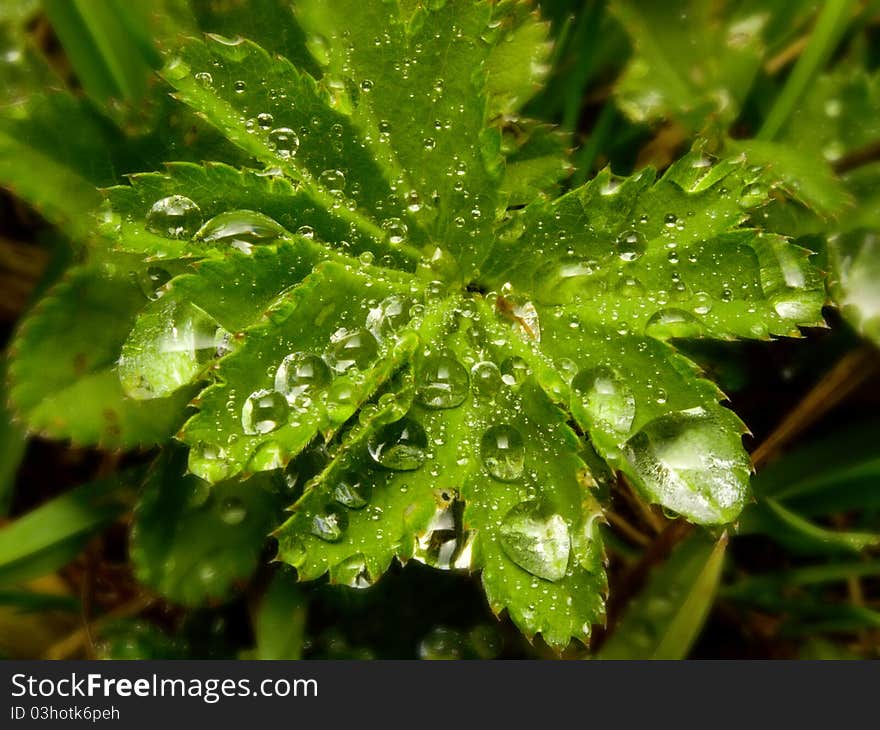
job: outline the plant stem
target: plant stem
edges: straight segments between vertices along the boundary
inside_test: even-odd
[[[817,20],[814,30],[804,51],[788,78],[782,91],[777,98],[756,137],[765,140],[771,140],[777,136],[787,121],[808,86],[818,71],[824,66],[835,49],[848,24],[856,0],[827,0]]]

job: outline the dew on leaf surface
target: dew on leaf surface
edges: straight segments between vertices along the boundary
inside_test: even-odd
[[[257,244],[264,244],[286,236],[286,231],[277,221],[259,212],[242,209],[219,214],[208,221],[196,232],[196,239],[214,245],[226,245],[233,246],[247,252],[250,246]]]
[[[328,359],[332,368],[338,373],[342,373],[354,367],[359,370],[363,370],[369,367],[378,356],[379,349],[377,339],[368,329],[358,329],[352,332],[346,333],[334,342],[328,355]]]
[[[349,472],[337,477],[332,492],[334,500],[340,504],[351,509],[361,509],[367,505],[370,499],[372,492],[372,486],[365,480],[360,479],[357,474],[353,472]]]
[[[287,398],[288,402],[293,405],[303,396],[310,396],[328,385],[332,379],[331,371],[323,359],[313,354],[300,352],[289,354],[284,358],[279,366],[275,376],[275,389]]]
[[[259,390],[249,395],[242,408],[242,426],[245,434],[252,435],[265,434],[273,431],[285,424],[288,414],[288,404],[285,396],[274,390]]]
[[[521,477],[524,469],[525,455],[525,447],[523,439],[519,431],[511,425],[502,424],[488,427],[480,441],[481,457],[486,467],[492,477],[503,482],[513,482]]]
[[[436,355],[426,358],[419,369],[419,374],[417,380],[417,396],[421,403],[431,409],[445,409],[457,407],[465,400],[469,391],[469,380],[467,370],[459,361],[452,357],[444,355]]]
[[[500,543],[506,555],[517,565],[533,575],[549,581],[558,581],[565,577],[568,566],[571,544],[568,527],[561,514],[549,513],[536,501],[525,501],[513,507],[503,518],[500,530]]]
[[[310,521],[310,530],[311,534],[327,542],[337,542],[342,539],[344,532],[348,525],[348,518],[344,510],[340,507],[333,505],[329,505],[321,511],[312,515]]]
[[[589,422],[601,428],[609,429],[616,435],[624,435],[630,430],[635,416],[635,399],[631,389],[615,370],[607,366],[602,365],[595,367],[583,369],[576,374],[571,384],[572,411],[576,414],[581,409]]]
[[[475,364],[472,368],[470,377],[473,389],[477,395],[484,397],[491,397],[497,394],[500,390],[503,384],[501,372],[496,364],[490,361],[482,361]]]
[[[198,205],[191,199],[182,195],[172,195],[161,199],[155,202],[146,214],[146,226],[149,231],[166,238],[177,239],[189,239],[202,223],[202,212]]]
[[[368,451],[374,462],[388,469],[398,471],[411,471],[420,468],[425,460],[428,443],[427,435],[423,427],[413,419],[405,417],[397,421],[384,426],[370,436],[368,440]]]
[[[270,144],[277,156],[283,159],[288,159],[294,157],[299,149],[300,143],[299,137],[292,129],[285,127],[279,127],[270,131],[268,136]]]

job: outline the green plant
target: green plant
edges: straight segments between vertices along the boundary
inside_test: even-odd
[[[108,450],[160,449],[145,477],[139,467],[58,498],[31,551],[26,518],[0,534],[0,569],[19,579],[65,562],[82,539],[124,510],[128,495],[113,486],[140,484],[129,551],[138,579],[171,601],[191,607],[226,597],[261,564],[267,534],[277,541],[277,559],[294,567],[300,580],[321,578],[360,589],[375,583],[396,559],[479,573],[491,608],[559,651],[576,638],[585,644],[606,610],[605,517],[617,473],[633,487],[640,502],[708,529],[683,543],[602,651],[606,656],[686,654],[716,594],[729,526],[749,503],[752,463],[742,443],[745,427],[684,347],[688,341],[797,338],[801,327],[821,326],[827,288],[807,249],[819,233],[836,233],[823,257],[836,273],[831,290],[855,325],[875,337],[873,221],[833,223],[850,192],[824,163],[806,171],[787,145],[812,109],[824,109],[821,84],[805,89],[843,34],[851,4],[833,2],[755,140],[734,139],[725,129],[739,117],[763,58],[762,25],[725,15],[718,34],[738,34],[704,79],[681,74],[713,46],[677,54],[674,34],[657,36],[646,9],[617,2],[615,15],[637,45],[596,134],[605,134],[616,108],[639,124],[672,117],[691,136],[714,109],[713,126],[659,176],[648,166],[622,178],[606,167],[585,183],[560,192],[571,167],[566,134],[522,112],[541,89],[551,62],[550,28],[527,3],[297,1],[292,14],[283,3],[266,3],[246,40],[242,17],[212,13],[208,5],[169,3],[165,13],[184,27],[220,31],[168,44],[159,80],[145,82],[160,56],[143,38],[130,58],[113,44],[118,27],[140,27],[126,4],[46,4],[88,98],[64,92],[31,99],[0,124],[1,176],[76,245],[75,262],[24,319],[11,345],[10,400],[33,433]],[[299,654],[302,618],[273,649],[280,615],[301,610],[302,597],[279,572],[257,619],[258,656]],[[770,496],[745,514],[747,526],[780,519],[804,541],[810,531]],[[873,78],[840,69],[858,102],[874,101]],[[858,550],[877,543],[872,533],[831,537]],[[663,638],[640,643],[639,625],[663,623]],[[676,600],[658,615],[651,595],[672,591]],[[101,507],[76,521],[64,516],[83,502]],[[82,145],[58,155],[71,123]],[[579,158],[588,169],[598,157],[597,145]],[[32,572],[20,565],[29,554],[43,561]],[[827,139],[808,144],[821,155]],[[79,44],[84,27],[96,38]]]

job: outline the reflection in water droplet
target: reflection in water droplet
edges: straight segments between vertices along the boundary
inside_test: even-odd
[[[640,232],[636,230],[629,230],[620,234],[616,241],[616,249],[618,257],[625,262],[631,262],[637,260],[645,253],[647,246],[644,235]]]
[[[332,581],[338,584],[357,589],[364,589],[369,588],[372,584],[372,580],[367,567],[365,558],[362,553],[357,553],[341,562],[332,569]]]
[[[296,458],[289,463],[284,472],[283,477],[287,491],[295,498],[301,492],[307,482],[324,470],[329,462],[329,455],[323,443],[313,443],[305,448]]]
[[[525,456],[525,446],[521,435],[513,426],[503,424],[490,427],[483,435],[481,441],[481,456],[491,476],[500,481],[511,482],[519,479],[523,472]]]
[[[408,471],[415,470],[421,467],[425,459],[428,442],[426,433],[420,424],[409,418],[402,418],[396,422],[386,425],[370,436],[368,443],[368,450],[373,460],[378,464],[388,469],[400,471]]]
[[[691,338],[703,336],[705,332],[703,324],[699,318],[687,311],[676,308],[669,308],[657,311],[649,318],[645,326],[645,333],[658,339],[677,338]]]
[[[338,195],[342,193],[346,184],[345,176],[342,171],[334,169],[323,170],[318,179],[319,184],[332,194]]]
[[[471,370],[471,383],[476,394],[482,397],[491,397],[498,393],[502,385],[502,376],[498,367],[494,362],[488,361],[482,361],[475,364]]]
[[[275,378],[275,389],[285,396],[291,405],[302,400],[302,396],[312,397],[314,393],[327,386],[332,378],[329,366],[319,357],[309,353],[300,352],[291,354],[285,357],[279,366]]]
[[[198,205],[189,198],[181,195],[173,195],[161,199],[155,202],[146,215],[146,227],[151,232],[164,237],[174,239],[181,239],[190,238],[202,222],[202,214]]]
[[[500,370],[503,382],[512,387],[518,387],[522,385],[529,376],[531,371],[525,360],[517,356],[513,356],[504,360],[501,365]]]
[[[392,295],[381,301],[377,306],[370,309],[366,319],[366,327],[377,339],[381,341],[396,333],[411,319],[411,302],[405,298],[397,295]]]
[[[611,430],[617,436],[625,435],[631,428],[635,414],[635,398],[630,388],[614,370],[607,366],[599,366],[579,371],[571,382],[572,396],[572,409],[576,416],[581,415],[577,412],[582,409],[587,421],[600,428]]]
[[[354,472],[345,474],[338,478],[337,482],[333,489],[333,497],[335,501],[351,509],[361,509],[367,505],[372,493],[372,487],[370,483],[365,480],[361,480]]]
[[[515,506],[503,518],[500,533],[501,546],[507,556],[523,569],[540,578],[550,581],[558,581],[564,577],[567,570],[570,552],[570,537],[566,522],[559,514],[548,513],[535,501],[526,501]]]
[[[269,134],[269,141],[277,156],[283,159],[288,159],[295,156],[300,146],[300,141],[298,136],[292,129],[285,127],[281,127],[272,130]]]
[[[197,239],[212,245],[230,245],[247,252],[250,246],[269,242],[282,238],[286,235],[285,229],[273,219],[260,213],[249,210],[236,210],[217,215],[204,224],[195,235]]]
[[[407,225],[399,218],[388,218],[382,222],[382,227],[386,232],[389,242],[393,244],[402,244],[406,239],[408,229]]]
[[[371,332],[365,329],[359,329],[352,332],[345,334],[335,341],[328,356],[331,367],[338,373],[342,373],[353,367],[362,370],[367,368],[374,362],[378,355],[378,342]]]
[[[626,442],[624,455],[649,495],[668,509],[701,522],[712,523],[727,522],[735,518],[742,506],[752,468],[738,436],[731,438],[717,420],[701,407],[670,413],[649,422]]]
[[[459,406],[467,397],[469,380],[467,371],[462,364],[452,357],[441,355],[435,355],[425,359],[420,368],[417,383],[417,397],[425,406],[435,409],[447,409]]]
[[[337,542],[341,539],[348,524],[348,517],[344,510],[340,507],[330,505],[321,512],[312,515],[310,523],[310,533],[327,542]]]
[[[288,411],[288,405],[284,396],[279,392],[272,390],[260,390],[251,394],[246,400],[242,409],[242,424],[244,432],[249,435],[265,434],[275,430],[285,423]]]

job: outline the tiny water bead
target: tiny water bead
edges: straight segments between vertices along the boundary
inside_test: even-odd
[[[388,469],[398,471],[411,471],[420,468],[425,460],[428,441],[426,432],[419,423],[408,417],[404,417],[398,421],[386,425],[370,436],[367,446],[370,455],[375,463]]]
[[[561,515],[546,511],[537,501],[525,501],[513,507],[503,518],[500,530],[500,543],[505,554],[520,567],[539,578],[553,582],[560,580],[566,576],[571,548],[571,542],[567,524]]]
[[[198,205],[190,198],[180,195],[172,195],[161,199],[155,202],[146,214],[146,226],[149,231],[166,238],[177,239],[189,239],[202,223],[202,212]]]
[[[369,367],[378,356],[379,348],[378,343],[374,335],[365,328],[344,334],[335,341],[328,356],[331,367],[338,373],[343,373],[353,367],[359,370],[363,370]]]
[[[630,431],[635,415],[635,398],[630,388],[617,372],[607,366],[601,365],[596,367],[584,369],[578,372],[571,382],[572,400],[572,411],[579,416],[578,410],[582,409],[588,420],[599,427],[611,430],[616,435],[623,435]]]
[[[222,213],[212,218],[201,227],[196,234],[196,238],[202,242],[214,245],[227,245],[246,250],[252,245],[266,243],[287,236],[286,230],[275,220],[261,213],[250,210],[243,209]]]
[[[280,127],[270,131],[268,136],[270,145],[277,156],[283,159],[288,159],[294,157],[299,149],[300,143],[299,137],[292,129],[285,127]]]
[[[420,368],[417,383],[417,396],[421,403],[431,409],[445,409],[457,407],[465,400],[469,391],[469,380],[467,371],[463,365],[454,358],[443,355],[435,355],[425,359]]]
[[[344,510],[340,507],[333,505],[329,505],[323,510],[311,516],[310,525],[310,530],[311,534],[327,542],[337,542],[342,539],[344,532],[348,525],[348,517]]]
[[[345,474],[338,478],[332,492],[334,500],[340,504],[350,509],[361,509],[367,505],[372,494],[372,487],[370,483],[359,478],[357,474],[352,472]]]
[[[303,396],[309,396],[325,387],[330,383],[332,376],[329,368],[323,359],[313,354],[300,352],[287,355],[282,361],[278,368],[275,378],[275,389],[286,397],[287,401],[292,405]]]
[[[481,456],[486,467],[492,477],[503,482],[513,482],[521,477],[524,469],[525,455],[525,448],[522,436],[513,426],[502,424],[489,427],[483,435],[480,442]]]
[[[482,361],[475,364],[471,370],[471,382],[474,392],[479,396],[488,398],[497,394],[500,390],[503,384],[501,372],[496,364],[490,361]]]
[[[730,521],[738,514],[745,498],[751,467],[738,435],[733,437],[726,434],[718,420],[701,407],[665,414],[649,422],[626,442],[623,454],[649,494],[667,509],[699,521],[712,524]]]
[[[260,390],[249,395],[242,408],[242,426],[246,435],[257,435],[272,432],[285,423],[288,415],[288,406],[286,398],[279,392],[272,390]]]

